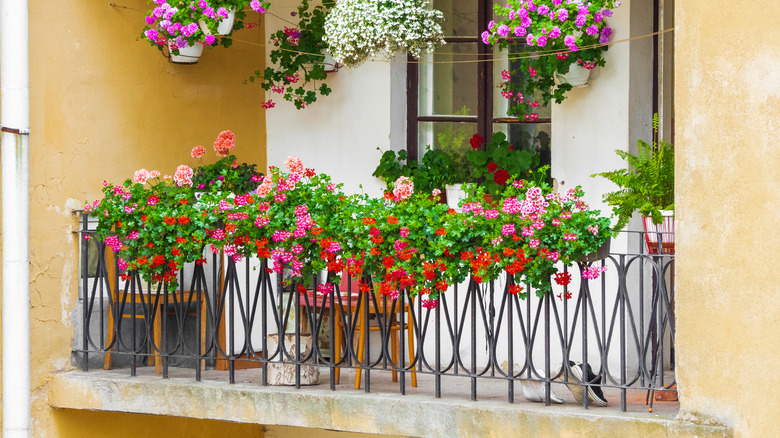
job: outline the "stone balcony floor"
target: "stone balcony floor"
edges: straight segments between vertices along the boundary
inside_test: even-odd
[[[677,419],[679,403],[655,401],[652,414],[644,403],[648,392],[641,390],[628,390],[628,411],[621,413],[619,390],[608,388],[604,390],[609,406],[585,409],[577,403],[568,388],[560,383],[552,384],[553,391],[565,401],[563,405],[527,402],[518,383],[515,387],[515,404],[507,403],[507,383],[499,380],[478,379],[477,402],[470,399],[471,380],[467,378],[442,377],[442,398],[434,398],[434,381],[433,376],[418,374],[418,388],[411,387],[410,376],[406,377],[406,395],[400,395],[398,383],[392,382],[390,371],[371,371],[371,394],[354,388],[354,369],[342,370],[340,384],[330,391],[328,369],[321,367],[320,384],[300,388],[260,385],[261,369],[236,370],[236,384],[229,384],[227,371],[202,371],[202,382],[196,382],[194,369],[170,368],[167,380],[155,374],[153,367],[138,367],[136,377],[131,377],[129,369],[99,370],[86,372],[76,371],[55,375],[50,382],[49,403],[56,408],[102,410],[213,419],[271,425],[293,426],[403,436],[521,436],[524,432],[535,436],[606,436],[731,436],[730,431],[724,426],[695,424]]]

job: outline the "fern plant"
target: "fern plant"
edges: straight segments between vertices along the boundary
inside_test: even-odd
[[[634,212],[638,211],[644,216],[651,217],[654,224],[660,224],[663,220],[661,210],[674,210],[674,145],[663,140],[658,140],[658,117],[656,113],[653,118],[653,143],[649,144],[641,140],[638,143],[639,149],[636,155],[619,150],[615,152],[629,164],[629,168],[595,174],[591,177],[600,176],[606,178],[618,186],[620,190],[608,193],[603,196],[603,200],[609,205],[613,207],[613,214],[619,218],[614,228],[617,231],[623,229]]]

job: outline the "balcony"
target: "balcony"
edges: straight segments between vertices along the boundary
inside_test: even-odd
[[[86,216],[82,223],[80,324],[72,356],[83,371],[60,376],[53,382],[53,406],[72,407],[64,392],[88,392],[120,410],[143,413],[150,396],[159,401],[151,413],[183,415],[176,397],[209,393],[205,400],[231,400],[241,405],[274,402],[304,407],[315,400],[341,412],[370,412],[388,403],[405,406],[405,415],[438,409],[418,430],[370,428],[358,431],[425,435],[424,427],[442,427],[451,416],[474,415],[488,408],[499,425],[503,416],[526,411],[545,418],[568,414],[579,420],[617,414],[615,427],[636,418],[661,429],[684,424],[675,420],[678,408],[674,386],[674,256],[661,247],[647,251],[645,233],[625,233],[614,240],[636,252],[613,252],[605,259],[562,267],[573,280],[538,298],[533,291],[524,299],[508,293],[504,280],[481,284],[472,279],[445,292],[436,308],[424,308],[421,301],[403,292],[394,300],[384,295],[360,292],[359,283],[370,284],[372,278],[347,279],[331,294],[314,293],[323,278],[312,278],[308,285],[286,284],[259,259],[237,261],[212,253],[204,264],[187,266],[179,274],[179,287],[175,292],[144,282],[133,273],[119,272],[109,249],[95,238]],[[205,404],[195,411],[210,412],[207,417],[251,422],[252,414],[233,406]],[[263,410],[267,423],[358,430],[336,424],[332,410],[327,421],[283,420]],[[587,266],[604,266],[607,270],[596,280],[582,280],[581,271]],[[287,386],[270,386],[286,379]],[[465,405],[470,413],[459,412]]]

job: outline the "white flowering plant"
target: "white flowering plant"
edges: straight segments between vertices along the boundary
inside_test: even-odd
[[[350,67],[356,67],[370,58],[382,54],[389,58],[398,53],[408,53],[417,58],[424,52],[431,52],[444,43],[444,35],[441,25],[443,18],[442,12],[428,7],[428,0],[339,0],[325,20],[325,41],[329,46],[330,51],[336,61]]]
[[[593,0],[587,3],[573,0],[509,0],[505,6],[494,5],[496,15],[507,18],[488,22],[488,29],[481,34],[484,44],[496,44],[500,49],[520,52],[518,57],[510,56],[511,69],[502,71],[501,95],[509,101],[508,115],[534,120],[538,118],[537,107],[541,104],[546,106],[551,100],[561,103],[573,86],[563,81],[556,82],[556,75],[566,74],[570,68],[584,68],[589,70],[605,64],[604,55],[612,33],[612,28],[607,25],[605,18],[612,16],[612,10],[620,5],[619,0]]]

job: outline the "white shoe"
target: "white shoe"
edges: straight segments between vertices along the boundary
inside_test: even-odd
[[[523,395],[528,401],[535,402],[545,402],[545,389],[542,382],[530,381],[522,381],[521,383]],[[553,403],[562,404],[563,400],[554,393],[551,388],[550,394],[550,398]]]

